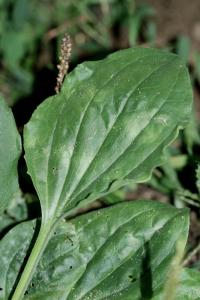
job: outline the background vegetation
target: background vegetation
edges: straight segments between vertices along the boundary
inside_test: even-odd
[[[190,70],[191,78],[194,90],[194,112],[188,127],[168,150],[168,162],[155,170],[151,179],[147,183],[122,189],[96,202],[88,210],[126,200],[143,199],[151,199],[172,204],[177,207],[189,207],[191,211],[191,224],[189,240],[185,264],[200,269],[199,253],[200,243],[200,175],[197,169],[200,158],[200,139],[199,128],[200,106],[200,13],[200,4],[198,0],[193,0],[189,6],[186,0],[163,1],[105,0],[54,0],[0,0],[0,92],[12,108],[20,132],[39,103],[54,93],[56,82],[60,40],[66,32],[71,36],[73,45],[70,66],[70,71],[79,63],[86,60],[94,60],[102,58],[116,50],[136,46],[163,48],[178,54],[184,59]],[[18,194],[0,220],[1,237],[15,224],[21,220],[32,219],[40,214],[39,202],[29,177],[26,173],[25,163],[22,156],[19,163],[20,182],[21,194]]]

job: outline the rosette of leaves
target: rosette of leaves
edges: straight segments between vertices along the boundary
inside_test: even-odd
[[[2,240],[0,248],[1,253],[9,249],[2,262],[3,270],[0,280],[3,300],[12,296],[12,300],[23,299],[93,299],[139,299],[156,295],[162,289],[175,249],[176,241],[180,239],[186,244],[188,225],[188,212],[152,202],[125,203],[69,220],[79,208],[131,182],[136,183],[145,181],[150,177],[152,169],[164,161],[164,148],[175,139],[179,130],[187,124],[191,109],[192,96],[190,82],[187,70],[181,60],[173,54],[152,49],[133,48],[117,52],[100,61],[83,63],[67,76],[60,93],[44,101],[33,114],[24,131],[25,158],[30,175],[40,200],[42,213],[40,229],[37,236],[38,225],[34,221],[20,224],[11,230]],[[15,250],[11,243],[15,238]],[[67,217],[67,223],[62,221]],[[31,253],[27,261],[28,252]]]

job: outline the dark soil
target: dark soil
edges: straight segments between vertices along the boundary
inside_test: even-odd
[[[193,48],[200,50],[200,0],[194,0],[190,1],[188,0],[138,0],[137,3],[147,3],[154,7],[156,12],[157,34],[159,42],[163,45],[165,45],[171,40],[182,34],[187,36],[191,39]]]

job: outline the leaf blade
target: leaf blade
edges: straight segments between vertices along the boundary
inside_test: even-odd
[[[19,157],[21,153],[21,142],[11,110],[7,105],[3,98],[0,95],[0,143],[1,141],[0,154],[1,159],[0,162],[0,174],[1,172],[0,181],[0,215],[6,209],[10,202],[16,195],[19,191],[17,170],[17,166]]]
[[[125,184],[127,180],[141,181],[147,180],[150,175],[152,168],[161,163],[162,149],[175,138],[178,128],[185,125],[191,108],[191,90],[188,75],[180,60],[176,56],[155,50],[135,48],[115,53],[102,61],[82,64],[73,72],[69,75],[60,94],[47,100],[36,110],[26,128],[25,133],[25,149],[28,168],[41,201],[43,216],[47,219],[54,215],[60,216],[83,201],[91,201]],[[151,164],[148,156],[153,156],[157,164]],[[35,144],[32,139],[36,139]]]
[[[186,244],[188,229],[188,212],[184,210],[179,210],[163,204],[150,201],[140,201],[136,202],[129,202],[121,204],[84,215],[68,222],[60,222],[50,240],[38,266],[25,296],[26,300],[41,299],[85,299],[129,299],[141,299],[141,295],[145,296],[148,285],[148,281],[152,282],[152,287],[148,292],[153,295],[163,286],[170,263],[175,251],[177,239],[183,238]],[[30,244],[34,233],[35,222],[26,222],[17,226],[8,233],[0,243],[0,252],[5,254],[0,256],[0,261],[2,268],[0,276],[0,299],[7,299]],[[152,271],[152,278],[147,277]]]
[[[200,277],[200,273],[196,270],[194,269],[184,268],[182,271],[180,280],[179,285],[177,289],[177,294],[176,292],[175,300],[198,300],[200,296],[200,289],[199,285]],[[163,293],[161,292],[160,294],[152,298],[154,299],[151,300],[162,300],[163,298]]]

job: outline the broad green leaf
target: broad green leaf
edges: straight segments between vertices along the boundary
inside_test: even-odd
[[[18,223],[20,222],[28,219],[28,213],[27,204],[25,200],[19,192],[11,201],[4,212],[0,216],[0,238],[12,227]]]
[[[15,196],[19,191],[18,182],[17,167],[18,161],[21,151],[21,144],[20,139],[11,110],[0,95],[0,214],[5,210],[9,203]]]
[[[179,210],[174,207],[151,201],[139,201],[122,203],[109,208],[99,210],[76,218],[67,222],[61,220],[47,246],[25,295],[25,299],[29,300],[44,299],[50,300],[61,299],[70,300],[107,299],[138,300],[150,297],[157,293],[163,287],[171,260],[175,254],[176,242],[181,238],[186,244],[188,229],[188,213],[185,209]],[[33,237],[36,224],[34,220],[18,225],[7,234],[0,243],[0,260],[1,270],[0,275],[1,299],[7,300],[16,278]]]
[[[181,276],[179,286],[177,289],[175,300],[199,300],[200,298],[200,273],[197,271],[193,269],[189,269],[185,268],[182,273]],[[161,292],[160,295],[157,296],[152,299],[153,300],[163,300],[163,295]]]
[[[58,217],[77,206],[98,198],[130,182],[142,182],[148,179],[153,168],[163,162],[163,148],[171,142],[177,134],[177,129],[185,125],[191,110],[191,88],[187,71],[180,60],[176,55],[152,49],[134,48],[117,52],[101,61],[84,63],[78,66],[72,73],[68,75],[61,93],[46,100],[34,113],[25,130],[25,156],[29,172],[40,199],[44,222],[55,215]]]
[[[176,300],[196,300],[200,299],[200,274],[197,270],[191,269],[187,269],[187,268],[183,270],[181,277],[180,285],[177,291],[177,295]]]

